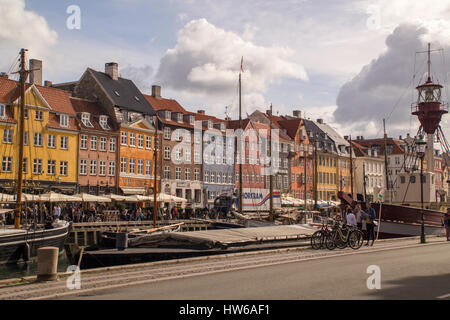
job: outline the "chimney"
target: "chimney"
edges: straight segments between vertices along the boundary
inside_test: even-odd
[[[111,63],[105,63],[105,73],[109,75],[113,80],[118,80],[118,64],[114,62],[109,62]]]
[[[4,72],[1,72],[0,75],[0,79],[4,79],[8,80],[9,78],[8,74]]]
[[[322,124],[323,124],[323,119],[317,119],[317,123]]]
[[[205,114],[205,110],[198,110],[197,113],[200,114]]]
[[[33,70],[30,72],[29,81],[32,85],[33,84],[42,86],[42,61],[40,60],[34,59],[30,59],[29,62],[30,70]]]
[[[159,99],[161,98],[161,86],[156,85],[152,85],[152,97]]]
[[[293,116],[296,118],[301,118],[301,111],[297,110],[294,110],[293,112]]]
[[[52,86],[52,82],[47,80],[45,81],[44,82],[44,86],[47,87],[51,87]]]

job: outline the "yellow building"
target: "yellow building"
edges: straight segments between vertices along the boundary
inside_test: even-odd
[[[75,192],[77,184],[78,129],[75,118],[76,114],[72,106],[68,94],[64,91],[52,88],[27,84],[25,95],[24,150],[24,191],[44,193],[52,190],[71,193]],[[2,138],[0,149],[2,165],[0,172],[0,182],[4,191],[15,192],[17,175],[19,148],[19,134],[18,130],[20,103],[18,82],[6,79],[0,79],[0,127]]]

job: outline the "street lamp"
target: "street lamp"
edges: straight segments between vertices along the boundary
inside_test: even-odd
[[[424,208],[423,187],[423,163],[425,155],[426,146],[427,144],[422,135],[420,135],[418,139],[416,141],[417,149],[417,153],[421,160],[420,161],[420,177],[421,199],[421,243],[425,243],[426,242],[424,226]]]

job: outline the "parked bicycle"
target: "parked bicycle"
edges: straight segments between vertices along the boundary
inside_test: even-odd
[[[336,222],[333,227],[331,231],[327,235],[325,240],[325,244],[328,250],[333,250],[336,248],[343,249],[348,246],[355,250],[359,249],[363,243],[363,233],[359,230],[347,225],[340,225],[339,222]]]
[[[325,241],[327,237],[331,231],[328,227],[328,222],[323,222],[321,227],[320,230],[316,231],[311,237],[311,245],[314,250],[318,250],[324,247],[325,245]]]

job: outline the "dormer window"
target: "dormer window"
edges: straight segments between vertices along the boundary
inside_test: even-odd
[[[92,123],[90,121],[90,114],[88,113],[82,113],[81,118],[82,123],[87,127],[93,127]]]
[[[171,111],[165,111],[165,119],[167,120],[171,120]]]
[[[60,126],[63,127],[69,127],[69,119],[68,115],[61,114],[60,117]]]
[[[178,113],[177,115],[177,119],[179,123],[182,123],[183,121],[183,114],[182,113]]]
[[[210,120],[208,120],[207,125],[208,129],[212,129],[213,125],[212,121]]]
[[[223,123],[220,123],[220,129],[221,131],[225,131],[226,127],[225,129],[225,123],[221,122]]]
[[[192,125],[194,125],[194,118],[195,120],[194,116],[190,115],[192,116],[189,116],[189,123]]]
[[[101,115],[99,119],[100,126],[105,130],[109,130],[110,128],[108,124],[108,116],[102,115]]]

